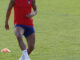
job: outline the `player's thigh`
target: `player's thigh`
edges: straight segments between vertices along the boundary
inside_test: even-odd
[[[27,39],[28,47],[29,48],[30,47],[34,48],[35,42],[35,33],[33,33],[26,38]]]
[[[15,27],[14,32],[16,36],[19,36],[24,34],[24,29],[21,27]]]

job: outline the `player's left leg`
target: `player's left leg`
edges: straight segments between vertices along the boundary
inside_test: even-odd
[[[27,41],[28,47],[28,49],[23,51],[26,51],[22,54],[25,56],[25,60],[30,60],[28,59],[27,58],[27,53],[28,55],[34,50],[35,40],[35,32],[33,27],[31,27],[25,26],[25,31],[24,35]]]
[[[25,55],[25,60],[27,60],[26,51],[28,54],[28,55],[34,50],[35,42],[35,33],[33,33],[27,37],[26,38],[28,45],[28,49],[24,51],[26,52],[24,53]],[[21,55],[21,57],[22,57],[22,56]],[[29,58],[29,60],[30,60],[30,59]]]
[[[33,33],[26,38],[28,44],[28,48],[27,51],[29,55],[34,49],[35,43],[35,32]]]

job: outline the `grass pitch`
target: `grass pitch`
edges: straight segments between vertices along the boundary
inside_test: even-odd
[[[37,16],[34,17],[34,24],[36,32],[36,42],[35,49],[30,56],[31,60],[80,60],[80,4],[80,0],[36,0],[37,2],[38,9],[38,13]],[[21,55],[21,52],[19,46],[18,48],[18,44],[15,35],[14,37],[13,17],[13,11],[9,22],[10,26],[10,30],[8,31],[7,32],[4,28],[5,15],[6,11],[9,1],[10,0],[1,0],[0,3],[0,50],[3,48],[8,48],[13,52],[9,53],[2,53],[0,52],[0,60],[18,60]],[[25,39],[24,41],[26,42]]]

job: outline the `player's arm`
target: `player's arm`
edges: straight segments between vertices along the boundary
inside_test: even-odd
[[[37,8],[35,0],[32,0],[32,7],[34,11],[30,14],[29,14],[26,16],[30,18],[36,15],[37,13]]]
[[[7,10],[5,23],[5,29],[8,30],[9,28],[8,22],[10,14],[11,14],[11,9],[13,8],[15,1],[16,0],[10,0],[10,2]]]

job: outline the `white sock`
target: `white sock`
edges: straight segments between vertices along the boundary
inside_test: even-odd
[[[28,59],[29,59],[28,53],[27,50],[23,50],[22,52],[24,56]]]

